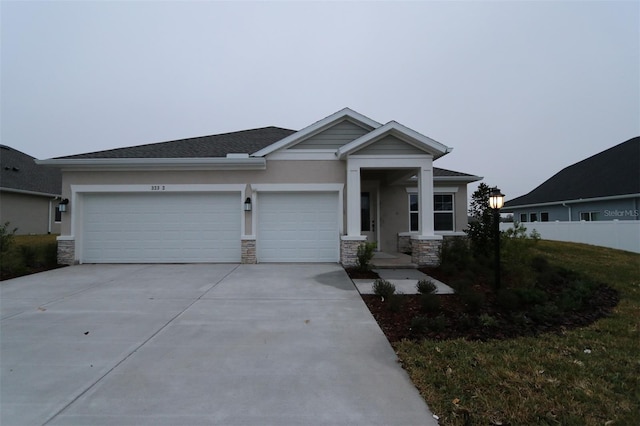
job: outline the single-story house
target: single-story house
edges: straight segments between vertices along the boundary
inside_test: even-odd
[[[269,127],[41,160],[40,164],[60,167],[63,174],[63,197],[69,202],[62,218],[62,233],[59,239],[59,262],[64,263],[233,262],[341,262],[346,266],[355,264],[357,247],[365,241],[375,242],[380,251],[411,250],[414,262],[422,265],[438,263],[438,250],[445,235],[462,235],[467,223],[467,184],[482,178],[477,176],[433,167],[434,161],[450,152],[450,148],[394,121],[382,124],[352,110],[345,108],[299,131]]]
[[[58,207],[61,197],[62,178],[60,170],[35,164],[35,158],[8,146],[0,145],[0,225],[9,222],[9,230],[17,229],[16,234],[60,234],[60,223],[61,217]]]
[[[565,168],[525,195],[507,201],[502,211],[506,213],[513,213],[514,220],[520,222],[579,221],[640,220],[640,136],[631,139]]]

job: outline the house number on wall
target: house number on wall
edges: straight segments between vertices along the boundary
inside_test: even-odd
[[[165,189],[165,185],[152,185],[151,188],[152,191],[164,191]]]

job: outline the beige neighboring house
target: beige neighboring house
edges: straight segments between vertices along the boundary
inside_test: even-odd
[[[462,235],[467,223],[467,184],[482,179],[477,176],[436,168],[434,162],[452,149],[394,121],[381,124],[350,109],[345,108],[299,131],[270,127],[110,150],[37,161],[41,165],[60,166],[63,176],[62,196],[70,202],[62,215],[62,231],[58,240],[60,263],[265,262],[340,262],[347,266],[354,264],[357,247],[364,241],[376,242],[379,250],[386,252],[411,251],[414,263],[425,265],[438,263],[438,250],[444,237]]]
[[[13,148],[0,144],[0,225],[10,221],[9,230],[17,228],[16,234],[60,234],[60,215],[58,211],[58,206],[61,200],[61,173],[59,169],[37,165],[34,158]]]

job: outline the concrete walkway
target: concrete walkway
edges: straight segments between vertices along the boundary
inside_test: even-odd
[[[416,269],[373,269],[381,278],[394,284],[396,288],[396,292],[406,294],[418,294],[416,286],[419,280],[428,279],[432,281],[437,287],[436,294],[453,294],[454,290],[445,284],[427,275]],[[372,285],[375,280],[371,279],[353,279],[354,283],[361,294],[373,294]]]
[[[0,283],[0,423],[4,425],[428,425],[438,424],[397,360],[396,355],[342,268],[336,265],[207,265],[82,265],[60,269]]]

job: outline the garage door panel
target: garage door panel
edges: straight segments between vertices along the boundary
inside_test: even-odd
[[[84,196],[83,245],[83,263],[138,263],[185,262],[238,262],[240,258],[241,211],[239,193],[165,193],[161,194],[88,194]]]
[[[338,192],[284,193],[275,193],[260,193],[258,197],[257,244],[257,254],[259,262],[336,262],[339,258],[339,225]]]

